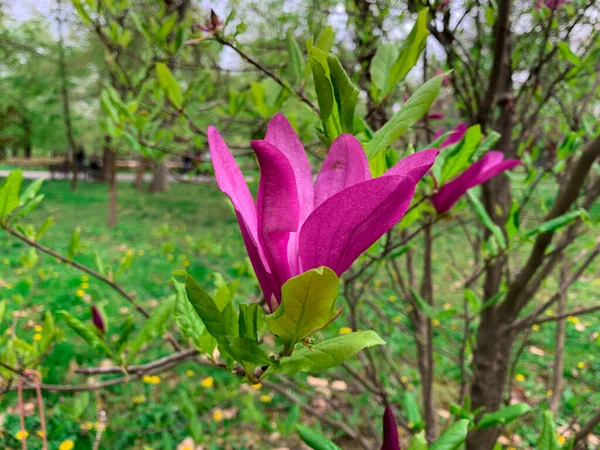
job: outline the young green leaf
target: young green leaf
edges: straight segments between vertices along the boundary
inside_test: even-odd
[[[406,418],[409,423],[413,423],[411,429],[416,430],[423,428],[424,424],[423,420],[420,413],[419,407],[413,394],[409,391],[405,391],[402,400],[402,404],[404,408],[406,414]]]
[[[369,159],[373,158],[381,151],[388,147],[406,132],[409,128],[420,120],[424,116],[439,92],[444,75],[439,75],[429,80],[417,89],[407,102],[400,109],[384,126],[374,133],[372,140],[366,144],[366,151]]]
[[[430,450],[456,450],[466,439],[468,431],[468,427],[469,421],[466,419],[461,419],[449,427],[441,436],[437,441],[432,444]]]
[[[267,118],[270,114],[270,110],[266,102],[265,95],[265,90],[264,86],[260,83],[256,82],[252,82],[250,88],[251,94],[256,108],[259,113],[263,118]]]
[[[174,296],[162,301],[162,302],[145,322],[143,327],[138,334],[136,338],[130,345],[127,359],[130,361],[133,357],[142,347],[144,345],[154,338],[161,336],[164,333],[166,324],[169,318],[173,315],[176,301]]]
[[[42,177],[29,185],[23,192],[20,196],[19,201],[19,206],[22,207],[26,205],[27,203],[35,198],[44,180]]]
[[[338,107],[338,113],[340,120],[342,132],[347,133],[353,133],[354,129],[353,123],[359,90],[350,79],[346,73],[339,60],[334,55],[328,54],[327,61],[329,67],[331,82],[333,86],[335,99]]]
[[[156,63],[156,75],[160,86],[174,106],[180,109],[183,103],[183,98],[181,88],[166,64],[162,63]]]
[[[92,348],[102,350],[108,357],[114,358],[115,355],[111,348],[101,339],[92,327],[87,325],[66,311],[63,310],[59,312],[63,317],[68,326],[87,342]]]
[[[444,151],[444,155],[440,184],[450,180],[467,168],[472,157],[481,142],[482,136],[480,125],[475,125],[468,128],[461,142],[452,148]]]
[[[542,429],[537,445],[537,449],[552,450],[559,450],[561,446],[560,445],[557,439],[557,434],[552,411],[548,410],[543,413],[543,424]]]
[[[78,227],[76,227],[72,234],[70,243],[69,247],[67,251],[67,255],[70,259],[77,255],[80,251],[80,237],[81,229]]]
[[[528,412],[531,411],[531,407],[525,403],[520,403],[505,407],[497,411],[490,413],[485,413],[477,424],[477,428],[486,428],[495,426],[501,424],[503,425],[512,422]]]
[[[19,206],[19,194],[23,178],[22,172],[18,170],[12,172],[9,174],[0,188],[0,221],[3,221],[13,210]]]
[[[297,427],[298,433],[304,443],[314,450],[342,450],[337,445],[322,435],[318,433],[310,428],[302,424],[298,424]]]
[[[542,233],[553,232],[569,224],[575,220],[579,218],[587,216],[588,212],[584,208],[580,208],[573,211],[564,214],[541,224],[523,233],[523,237],[526,238]]]
[[[520,208],[518,202],[512,199],[512,201],[508,217],[506,223],[506,230],[508,239],[512,239],[519,231],[520,225]]]
[[[338,336],[313,345],[309,348],[305,347],[295,351],[291,356],[281,358],[279,364],[271,366],[264,374],[275,373],[293,374],[301,371],[316,371],[325,370],[337,366],[363,349],[372,346],[386,344],[373,330],[368,330]]]
[[[409,444],[409,446],[407,450],[427,450],[428,446],[427,445],[427,440],[425,439],[425,435],[424,431],[422,431],[417,434],[414,435]]]
[[[506,249],[506,242],[505,237],[500,227],[492,221],[485,208],[475,193],[470,190],[466,192],[474,208],[479,219],[486,228],[491,232],[494,237],[496,242],[502,249]]]
[[[333,46],[334,40],[334,33],[332,25],[328,25],[323,27],[320,32],[315,42],[314,41],[314,46],[326,53],[330,51]]]
[[[202,335],[206,332],[206,328],[196,311],[188,299],[184,285],[174,280],[173,279],[176,295],[176,302],[174,314],[175,321],[185,336],[193,341],[196,347],[201,351],[205,353],[212,353],[213,348],[206,349],[202,347],[203,342],[201,339]]]
[[[287,38],[286,45],[287,43],[289,73],[292,85],[298,85],[303,78],[305,70],[304,59],[299,45],[295,37],[292,29],[290,29],[287,34]]]
[[[310,270],[288,280],[282,287],[282,302],[275,312],[265,317],[266,322],[271,332],[279,336],[284,343],[286,353],[291,354],[297,342],[301,340],[330,323],[340,313],[333,307],[339,291],[339,280],[335,273],[327,267],[321,267]]]
[[[392,67],[398,58],[399,53],[395,46],[387,43],[383,43],[378,48],[370,64],[370,71],[371,81],[381,94],[380,97],[383,97],[389,93],[390,79],[390,75]]]

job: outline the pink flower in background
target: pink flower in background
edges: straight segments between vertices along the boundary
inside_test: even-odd
[[[283,115],[279,114],[270,121],[265,139],[252,142],[260,167],[260,177],[256,203],[243,176],[224,140],[214,126],[208,128],[208,140],[217,182],[221,190],[229,196],[234,207],[248,254],[270,309],[275,311],[281,299],[281,286],[290,278],[310,269],[326,265],[339,276],[349,268],[355,260],[403,217],[413,197],[416,184],[431,169],[439,150],[430,149],[415,153],[402,160],[381,177],[372,179],[366,154],[357,139],[347,134],[340,135],[332,144],[314,183],[308,158],[303,146],[291,125]]]
[[[93,304],[91,308],[92,316],[92,321],[94,325],[101,333],[101,334],[105,334],[106,330],[104,320],[98,308],[94,305]]]
[[[443,78],[442,82],[442,86],[449,86],[450,84],[450,80],[448,76],[447,75]],[[436,77],[438,75],[444,74],[445,72],[443,69],[439,68],[437,68],[435,72]]]
[[[504,156],[502,152],[498,151],[489,151],[478,161],[474,163],[460,175],[453,180],[443,185],[431,198],[431,202],[438,213],[443,213],[447,211],[470,189],[486,182],[497,175],[522,163],[517,159],[504,160]],[[467,129],[466,124],[462,123],[455,128],[441,145],[440,148],[457,143],[462,139]]]
[[[399,439],[397,427],[391,406],[386,406],[383,417],[383,444],[380,450],[400,450]]]
[[[549,8],[552,10],[556,10],[557,9],[563,4],[567,2],[567,0],[537,0],[536,5],[536,9],[541,9],[543,3]]]

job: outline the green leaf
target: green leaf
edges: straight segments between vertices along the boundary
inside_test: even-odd
[[[36,209],[45,197],[44,193],[36,196],[32,199],[27,201],[23,207],[13,216],[11,220],[15,221],[20,218],[25,217]]]
[[[447,429],[437,441],[432,444],[430,450],[455,450],[466,440],[468,429],[469,420],[463,419],[456,422]]]
[[[0,221],[6,218],[13,210],[19,206],[19,193],[23,179],[22,171],[18,170],[12,172],[9,174],[0,188]]]
[[[402,400],[402,404],[404,408],[406,415],[407,422],[412,424],[411,429],[415,430],[423,429],[424,423],[420,413],[419,407],[413,394],[409,391],[405,391]]]
[[[552,411],[548,410],[543,413],[543,424],[542,429],[537,445],[537,449],[550,450],[560,450],[560,445],[557,439],[557,434],[553,417]]]
[[[53,223],[53,219],[52,217],[48,217],[42,225],[37,231],[35,235],[35,241],[39,240],[52,225]]]
[[[259,332],[264,323],[264,311],[258,303],[254,303],[250,304],[241,304],[239,307],[240,311],[239,318],[239,336],[256,341],[259,339]]]
[[[265,317],[266,322],[271,332],[280,337],[283,342],[286,354],[291,354],[297,342],[301,340],[330,323],[339,314],[334,305],[339,289],[339,281],[337,276],[330,268],[324,267],[310,270],[288,280],[282,287],[282,302],[275,312]]]
[[[66,311],[62,310],[57,313],[62,314],[62,315],[67,325],[88,343],[94,349],[102,350],[109,357],[113,358],[116,356],[111,349],[98,335],[95,330],[95,329],[87,325]]]
[[[505,407],[497,411],[484,414],[477,424],[477,428],[486,428],[495,426],[501,424],[503,425],[511,422],[517,419],[531,410],[531,407],[525,403],[520,403]]]
[[[29,185],[23,192],[20,196],[19,201],[19,206],[22,207],[26,205],[29,201],[33,200],[36,196],[43,183],[44,179],[40,178]]]
[[[475,125],[468,128],[462,140],[452,148],[446,150],[442,153],[443,157],[443,164],[441,172],[441,179],[440,184],[452,179],[470,165],[471,158],[477,149],[482,139],[482,135],[480,125]]]
[[[432,308],[415,289],[411,287],[410,291],[415,301],[417,308],[423,312],[431,319],[435,318],[435,314]]]
[[[573,211],[569,212],[550,220],[543,223],[527,231],[523,235],[523,237],[526,238],[542,233],[553,232],[569,224],[575,220],[579,218],[587,216],[588,212],[584,208],[580,208]]]
[[[414,435],[410,442],[409,446],[407,450],[427,450],[427,442],[425,438],[425,434],[423,430],[417,434]]]
[[[0,323],[3,323],[3,318],[6,311],[6,300],[2,300],[1,302],[0,300]]]
[[[175,321],[183,333],[187,338],[192,340],[197,348],[204,353],[211,354],[216,344],[208,348],[203,347],[207,340],[202,338],[203,334],[207,333],[206,327],[198,315],[198,314],[188,299],[184,285],[174,280],[173,280],[176,293],[176,304],[174,314]]]
[[[326,53],[330,51],[333,46],[334,40],[334,31],[332,26],[329,25],[322,28],[315,42],[314,41],[314,46]]]
[[[469,307],[472,312],[477,313],[481,310],[482,305],[482,301],[481,300],[471,289],[467,288],[464,291],[464,296],[468,303]]]
[[[319,59],[311,54],[309,57],[309,62],[312,69],[315,86],[320,112],[320,117],[323,123],[331,116],[334,104],[334,99],[333,88],[330,81],[328,71]]]
[[[426,40],[429,33],[427,28],[429,8],[425,8],[418,12],[418,17],[409,35],[404,41],[402,48],[400,50],[398,58],[391,68],[389,78],[389,83],[385,91],[386,94],[390,93],[399,82],[403,81],[408,73],[414,66],[417,62],[419,57],[425,46]]]
[[[44,315],[44,320],[42,334],[42,338],[39,342],[39,350],[40,354],[44,354],[49,347],[52,341],[56,334],[56,329],[55,325],[54,318],[50,312],[46,311]],[[1,322],[1,316],[0,319]]]
[[[298,85],[304,76],[305,68],[304,59],[299,45],[293,33],[293,29],[289,29],[287,35],[287,44],[289,73],[292,85]]]
[[[420,86],[405,104],[401,108],[384,126],[374,133],[372,140],[366,144],[366,151],[370,160],[381,151],[388,147],[400,137],[413,125],[423,117],[435,99],[441,87],[442,80],[444,75],[438,75]]]
[[[158,337],[163,335],[167,321],[173,315],[175,307],[176,300],[175,296],[173,296],[162,301],[162,302],[145,322],[143,327],[129,347],[129,352],[127,358],[129,362],[134,356],[143,346],[154,338]]]
[[[374,331],[368,330],[338,336],[324,341],[312,346],[310,348],[304,347],[294,352],[291,356],[281,358],[280,364],[271,366],[264,374],[275,373],[293,374],[301,371],[316,371],[325,370],[337,366],[363,349],[372,346],[386,344]]]
[[[83,22],[87,25],[91,25],[92,23],[91,17],[89,15],[85,10],[83,7],[81,0],[72,0],[73,5]]]
[[[322,435],[318,433],[310,428],[302,424],[298,424],[297,427],[298,433],[304,443],[314,450],[342,450],[337,445]]]
[[[375,55],[371,61],[370,70],[371,80],[376,88],[385,96],[389,93],[390,77],[391,69],[398,57],[399,53],[395,46],[387,43],[383,43],[378,48]]]
[[[491,232],[499,246],[503,249],[507,248],[506,247],[506,241],[503,233],[500,227],[494,223],[488,214],[484,206],[479,199],[476,194],[469,190],[467,194],[474,208],[479,219],[490,232]]]
[[[68,249],[67,251],[67,255],[70,259],[77,255],[80,251],[80,237],[81,229],[78,227],[76,227],[73,232],[71,238],[70,244]]]
[[[573,52],[568,43],[563,41],[559,41],[556,45],[564,58],[569,62],[575,66],[581,65],[581,59]]]
[[[355,112],[359,90],[350,79],[346,73],[339,60],[335,56],[331,54],[327,56],[327,62],[329,66],[330,76],[334,91],[336,102],[338,106],[338,113],[343,133],[353,133],[354,129],[353,125]]]
[[[156,74],[160,86],[167,96],[170,101],[179,109],[182,107],[183,101],[182,91],[177,81],[176,81],[167,65],[163,63],[156,63]]]
[[[500,133],[493,131],[490,131],[482,142],[480,142],[478,147],[471,157],[471,162],[477,161],[482,156],[488,151],[495,147],[496,144],[501,137]]]
[[[520,208],[518,202],[512,199],[512,201],[508,217],[506,223],[506,230],[508,239],[512,239],[519,231],[520,227]]]
[[[232,355],[239,361],[252,363],[256,365],[267,366],[272,363],[264,349],[256,341],[243,337],[231,337],[228,342],[228,349]],[[252,376],[252,374],[247,374],[247,376]]]
[[[120,119],[118,110],[114,106],[110,97],[108,89],[104,89],[101,94],[100,97],[101,106],[102,108],[112,121],[115,125],[120,123]]]
[[[250,88],[256,109],[263,118],[267,118],[270,114],[270,110],[266,102],[265,95],[265,90],[264,86],[260,83],[256,82],[252,82]]]

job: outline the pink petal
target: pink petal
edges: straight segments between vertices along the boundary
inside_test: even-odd
[[[342,134],[334,140],[317,176],[315,183],[315,207],[317,207],[330,197],[342,190],[357,183],[371,179],[371,175],[368,160],[364,151],[360,143],[354,136],[347,134]]]
[[[446,184],[435,194],[431,198],[432,204],[438,213],[442,213],[448,211],[467,191],[473,187],[483,183],[502,172],[520,164],[520,160],[510,160],[502,161],[503,156],[502,152],[494,151],[490,151],[483,156],[480,160],[474,163],[460,175],[452,181]]]
[[[404,158],[386,172],[383,176],[410,176],[417,182],[426,174],[435,162],[436,158],[439,153],[439,149],[428,149],[414,153]]]
[[[279,149],[288,159],[294,171],[300,207],[300,223],[303,223],[306,218],[314,209],[313,204],[314,198],[311,167],[306,153],[302,144],[289,121],[281,114],[276,114],[269,123],[265,140]]]
[[[442,143],[439,148],[441,149],[458,142],[462,139],[468,128],[465,123],[461,123],[455,127],[450,134]]]
[[[415,181],[410,177],[385,176],[355,184],[337,193],[321,204],[306,220],[300,231],[299,247],[302,271],[322,266],[328,266],[339,275],[346,271],[357,258],[402,218],[409,206],[415,191]]]
[[[257,198],[258,238],[259,243],[262,248],[276,282],[279,287],[290,278],[291,273],[288,255],[288,242],[290,238],[290,233],[298,232],[299,220],[299,203],[294,171],[290,162],[282,151],[267,141],[253,141],[252,146],[256,153],[260,167],[260,179]]]

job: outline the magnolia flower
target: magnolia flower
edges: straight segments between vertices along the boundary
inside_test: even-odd
[[[400,450],[398,432],[395,420],[392,409],[388,404],[385,409],[383,417],[383,444],[380,450]]]
[[[91,308],[92,316],[92,321],[95,327],[103,334],[105,334],[106,328],[105,330],[105,325],[104,320],[98,308],[94,305],[93,304]]]
[[[208,140],[217,182],[221,190],[229,196],[235,210],[247,251],[266,299],[272,311],[276,309],[281,299],[281,286],[290,278],[317,267],[328,266],[339,276],[349,268],[355,260],[403,217],[413,197],[416,184],[432,166],[438,153],[438,149],[430,149],[415,153],[402,160],[381,177],[372,179],[366,154],[357,139],[347,134],[340,135],[333,143],[314,183],[308,158],[303,146],[291,125],[283,115],[277,114],[269,124],[265,139],[252,142],[260,168],[260,178],[256,203],[232,155],[218,131],[213,127],[208,127]]]
[[[536,9],[541,9],[543,3],[550,9],[554,11],[554,10],[558,9],[561,5],[567,2],[567,0],[537,0],[536,5]]]
[[[441,186],[436,193],[432,195],[431,200],[434,207],[439,214],[446,212],[470,189],[486,182],[497,175],[522,163],[517,159],[504,160],[504,154],[499,151],[489,151],[478,161],[474,163],[461,174],[451,181]],[[443,148],[456,143],[462,139],[467,129],[466,124],[462,123],[457,126],[443,142],[439,148]]]

